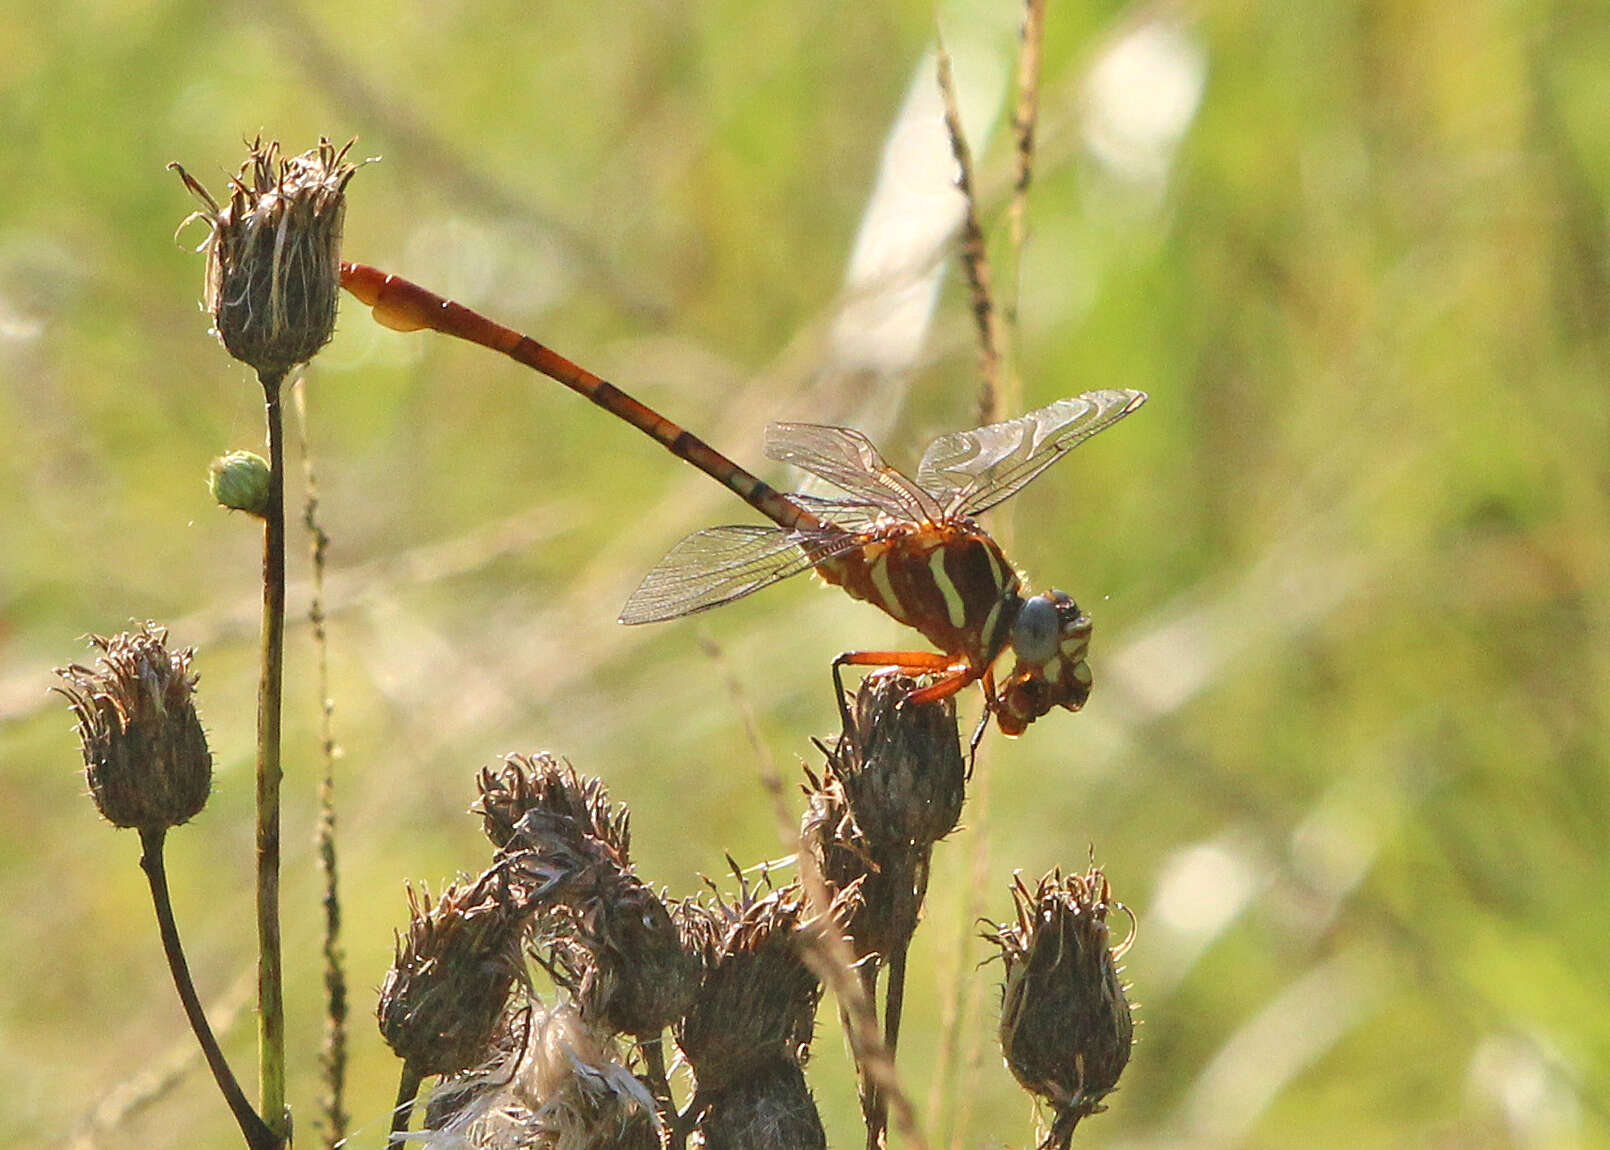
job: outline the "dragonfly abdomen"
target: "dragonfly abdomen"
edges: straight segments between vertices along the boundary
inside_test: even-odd
[[[827,582],[841,585],[853,597],[872,603],[897,621],[915,628],[944,653],[963,657],[979,671],[992,662],[1006,644],[1015,618],[1020,577],[991,538],[966,524],[893,524],[883,536],[850,553],[826,561],[816,568]]]

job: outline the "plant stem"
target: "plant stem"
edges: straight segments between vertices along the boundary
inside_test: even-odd
[[[172,977],[184,1010],[211,1072],[239,1126],[251,1150],[277,1150],[283,1143],[252,1108],[223,1054],[209,1025],[189,972],[172,909],[165,871],[164,850],[166,828],[141,828],[142,853],[140,864],[148,879],[161,938]]]
[[[403,1141],[402,1135],[408,1130],[415,1101],[423,1080],[423,1075],[412,1060],[405,1060],[401,1071],[396,1101],[392,1114],[388,1146],[400,1145]]]
[[[876,1080],[868,1074],[857,1064],[859,1078],[864,1125],[867,1133],[867,1150],[877,1150],[885,1144],[887,1121],[887,1101],[883,1096]],[[879,962],[868,959],[860,969],[862,988],[864,999],[871,1009],[875,1009],[877,997],[877,984],[880,972]],[[851,1024],[845,1019],[842,1024],[847,1027]]]
[[[281,735],[285,585],[284,476],[283,418],[280,393],[284,372],[258,376],[264,389],[271,486],[265,520],[261,646],[261,672],[258,700],[257,807],[257,911],[259,942],[258,989],[259,1011],[259,1081],[261,1110],[270,1128],[283,1139],[289,1135],[285,1101],[285,1046],[279,906]]]
[[[663,1035],[650,1040],[640,1040],[638,1045],[644,1056],[647,1074],[652,1090],[670,1134],[669,1150],[681,1150],[685,1146],[687,1132],[683,1116],[678,1113],[670,1085],[663,1050]]]

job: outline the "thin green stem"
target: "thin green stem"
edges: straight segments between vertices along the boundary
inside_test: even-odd
[[[141,828],[142,853],[140,864],[148,879],[162,943],[179,998],[209,1068],[240,1128],[248,1146],[253,1150],[276,1150],[284,1144],[252,1108],[232,1070],[225,1059],[208,1022],[193,983],[182,948],[173,911],[165,872],[164,851],[166,828]]]
[[[270,470],[270,489],[265,521],[261,647],[261,672],[258,701],[257,812],[257,911],[259,942],[259,1081],[261,1110],[268,1125],[281,1139],[289,1137],[289,1121],[285,1103],[285,1044],[281,934],[279,915],[281,734],[285,584],[284,471],[283,415],[281,405],[283,374],[259,376],[264,390]]]

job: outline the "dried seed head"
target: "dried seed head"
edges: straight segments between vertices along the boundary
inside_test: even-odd
[[[917,684],[909,678],[897,676],[864,680],[856,696],[852,730],[846,730],[829,756],[829,770],[841,782],[850,811],[864,838],[875,846],[928,846],[955,829],[962,808],[966,777],[953,699],[913,705],[906,700]]]
[[[56,672],[67,684],[57,689],[68,698],[77,719],[91,795],[102,815],[116,826],[155,829],[181,825],[202,810],[211,789],[211,755],[192,699],[197,678],[188,672],[195,650],[167,651],[167,630],[149,622],[140,630],[110,637],[90,636],[90,643],[102,652],[92,668],[76,664]]]
[[[546,1150],[660,1150],[652,1092],[621,1063],[612,1037],[588,1025],[574,1005],[562,1004],[547,1011],[531,1001],[513,1004],[504,1024],[510,1040],[498,1065],[442,1084],[434,1093],[425,1132],[416,1137],[424,1150],[514,1150],[519,1147]]]
[[[556,983],[570,991],[589,1023],[607,1031],[643,1038],[656,1037],[683,1015],[697,990],[702,969],[698,956],[684,946],[679,931],[659,896],[634,876],[597,869],[586,886],[575,882],[558,889],[564,893],[541,913],[532,940],[532,955],[549,971]]]
[[[683,932],[704,963],[704,983],[678,1027],[677,1042],[695,1071],[701,1094],[723,1091],[756,1066],[778,1060],[800,1063],[806,1057],[821,993],[820,981],[804,963],[796,935],[817,927],[804,919],[808,909],[802,889],[796,884],[758,897],[746,889],[730,904],[718,898],[708,903],[685,902],[680,908]]]
[[[547,754],[534,756],[506,755],[502,770],[482,769],[479,779],[479,796],[469,810],[481,816],[488,837],[499,849],[507,845],[524,817],[538,809],[555,832],[571,837],[590,836],[610,848],[622,866],[629,864],[629,813],[624,805],[611,809],[608,792],[601,780],[580,776],[569,763]]]
[[[776,1059],[753,1069],[724,1090],[709,1096],[698,1116],[695,1132],[704,1150],[826,1150],[826,1135],[800,1065],[788,1059]]]
[[[1114,1089],[1130,1055],[1134,1023],[1116,962],[1129,940],[1114,949],[1110,944],[1107,916],[1114,903],[1104,874],[1094,866],[1087,874],[1063,877],[1058,871],[1044,876],[1033,893],[1017,878],[1013,889],[1017,921],[995,927],[984,936],[1000,946],[1006,968],[1000,1034],[1005,1061],[1022,1086],[1049,1101],[1058,1113],[1046,1146],[1065,1147],[1079,1119],[1102,1110],[1101,1099]]]
[[[266,515],[270,498],[271,474],[269,464],[260,456],[250,451],[238,450],[212,460],[209,473],[209,488],[216,502],[225,508],[243,511],[260,518]]]
[[[820,874],[835,896],[847,896],[845,930],[857,959],[877,961],[893,953],[913,935],[926,885],[930,847],[875,847],[866,840],[851,816],[840,781],[830,776],[821,780],[807,770],[807,808],[801,825],[801,842],[814,856]]]
[[[377,1013],[382,1035],[395,1052],[422,1074],[454,1074],[481,1064],[493,1054],[500,1023],[512,987],[524,971],[518,943],[523,921],[496,868],[472,883],[460,882],[446,888],[433,907],[429,895],[409,888],[410,920],[406,937],[399,937],[393,963],[382,984]]]
[[[629,814],[624,805],[613,809],[601,781],[579,775],[569,764],[545,755],[533,758],[509,755],[501,772],[481,771],[479,797],[470,809],[481,815],[488,835],[498,846],[512,890],[535,917],[531,953],[576,999],[590,1024],[641,1037],[657,1036],[683,1013],[699,981],[699,960],[682,947],[680,935],[661,899],[631,872],[629,861]]]
[[[264,144],[259,136],[236,177],[231,179],[228,203],[222,206],[178,164],[171,164],[203,206],[194,216],[207,220],[212,228],[203,246],[208,254],[205,305],[212,318],[214,332],[232,356],[254,368],[262,379],[278,379],[294,366],[308,360],[331,338],[339,292],[339,250],[345,206],[344,191],[358,165],[345,161],[352,142],[338,150],[325,138],[314,150],[282,160],[277,141]]]

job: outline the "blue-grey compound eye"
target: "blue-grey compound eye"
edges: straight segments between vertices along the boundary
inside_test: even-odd
[[[1057,654],[1060,644],[1060,622],[1056,606],[1048,595],[1041,594],[1032,597],[1024,602],[1014,623],[1011,642],[1018,659],[1026,664],[1043,665]]]

